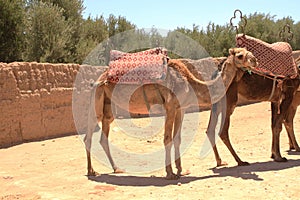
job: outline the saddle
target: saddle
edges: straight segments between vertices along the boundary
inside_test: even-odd
[[[249,51],[251,51],[258,61],[258,65],[256,69],[258,73],[262,73],[269,76],[283,78],[290,78],[292,79],[297,77],[297,68],[294,60],[292,54],[292,48],[288,43],[284,42],[278,42],[271,44],[265,42],[256,38],[247,35],[241,34],[236,35],[236,46],[245,48]]]
[[[115,50],[110,51],[110,59],[108,73],[108,81],[113,83],[132,84],[141,84],[157,82],[165,79],[167,72],[167,50],[163,48],[157,48],[135,53],[127,53]]]

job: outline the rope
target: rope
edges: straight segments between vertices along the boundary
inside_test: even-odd
[[[148,112],[150,112],[150,104],[149,104],[147,96],[145,91],[144,84],[142,86],[143,95],[145,102]]]
[[[272,90],[271,94],[268,100],[269,101],[271,101],[272,97],[273,98],[275,90],[276,83],[277,79],[277,74],[273,80],[273,83]]]
[[[154,84],[154,85],[156,89],[157,95],[159,98],[161,104],[163,105],[164,104],[164,100],[162,96],[161,92],[158,87],[157,84]]]

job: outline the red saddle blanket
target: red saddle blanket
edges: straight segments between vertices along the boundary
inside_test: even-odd
[[[166,77],[167,69],[167,50],[162,48],[151,49],[135,53],[127,53],[115,50],[110,51],[110,59],[108,73],[108,81],[115,83],[131,84],[152,83],[157,81],[162,80]]]
[[[292,48],[288,43],[284,42],[278,42],[271,44],[269,44],[256,38],[251,37],[243,34],[239,34],[236,38],[236,46],[245,48],[249,51],[251,51],[258,61],[258,65],[256,70],[263,73],[267,75],[280,77],[285,78],[283,77],[293,78],[297,77],[297,70],[296,65],[292,56]]]

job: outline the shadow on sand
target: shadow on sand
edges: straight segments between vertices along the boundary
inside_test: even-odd
[[[289,150],[287,151],[288,155],[300,155],[300,152],[298,152],[294,150]]]
[[[169,185],[175,185],[179,182],[182,184],[186,184],[194,181],[220,177],[232,177],[246,179],[251,179],[257,181],[262,181],[263,179],[259,177],[260,176],[255,173],[258,172],[279,171],[282,170],[300,166],[300,159],[296,160],[290,160],[287,162],[282,162],[282,163],[271,161],[263,162],[259,162],[253,163],[248,166],[239,166],[229,167],[215,168],[211,169],[215,174],[211,175],[199,177],[191,176],[184,176],[177,180],[167,180],[163,177],[151,177],[127,175],[104,174],[94,177],[88,177],[90,180],[101,183],[104,183],[121,186],[154,186],[161,187]]]
[[[276,162],[272,161],[262,162],[258,162],[252,163],[248,166],[239,166],[229,167],[217,168],[213,168],[212,171],[220,177],[224,177],[228,176],[245,179],[250,179],[258,181],[262,181],[263,179],[259,177],[256,173],[257,172],[261,172],[278,171],[295,167],[299,167],[300,165],[300,159],[291,159],[287,161],[289,162]]]

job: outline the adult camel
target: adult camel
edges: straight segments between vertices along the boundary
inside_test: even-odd
[[[224,119],[224,125],[219,134],[221,139],[230,151],[239,166],[248,165],[250,163],[242,161],[235,151],[231,144],[228,131],[230,124],[230,118],[237,104],[238,98],[238,94],[250,101],[258,102],[265,101],[271,102],[271,119],[272,137],[271,158],[278,162],[284,162],[288,160],[280,155],[280,150],[279,139],[282,128],[282,124],[284,124],[286,128],[289,137],[290,149],[300,150],[295,137],[293,127],[293,119],[295,115],[297,107],[300,103],[300,92],[297,92],[300,81],[298,71],[298,77],[291,79],[284,79],[280,82],[274,81],[274,79],[253,73],[243,73],[241,79],[233,81],[229,87],[226,94],[227,109],[226,116]],[[216,161],[218,166],[226,165],[227,163],[222,161],[215,144],[214,128],[216,127],[218,115],[221,111],[220,110],[221,101],[212,106],[209,127],[208,125],[207,134],[213,146]],[[298,65],[300,62],[297,61]]]
[[[294,96],[293,100],[290,106],[285,119],[284,122],[285,127],[288,134],[289,140],[289,144],[290,150],[294,150],[298,152],[300,152],[300,148],[295,138],[295,136],[293,122],[297,109],[297,108],[300,104],[300,87],[299,87],[296,92]],[[300,52],[298,49],[297,51],[293,51],[293,57],[298,68],[299,70],[300,64]]]
[[[109,147],[108,140],[110,125],[114,119],[111,104],[113,103],[124,109],[126,109],[131,113],[149,114],[145,101],[144,95],[146,92],[148,105],[152,105],[159,104],[163,106],[166,114],[165,118],[164,133],[165,161],[166,179],[177,179],[182,173],[180,154],[180,138],[181,126],[185,109],[193,104],[191,96],[195,93],[197,105],[209,105],[221,99],[225,94],[228,87],[235,78],[240,68],[252,69],[257,66],[257,62],[252,53],[243,48],[234,48],[229,50],[229,55],[222,65],[222,69],[214,80],[204,81],[193,65],[187,63],[182,60],[170,59],[168,62],[168,72],[165,81],[165,85],[172,85],[172,87],[167,87],[162,84],[153,83],[143,85],[133,91],[129,102],[118,102],[113,99],[113,92],[118,84],[107,81],[107,73],[102,74],[96,82],[92,93],[88,127],[87,133],[84,140],[86,146],[88,175],[93,176],[97,175],[92,166],[90,153],[92,136],[96,126],[100,121],[102,124],[102,131],[100,143],[106,154],[115,173],[124,172],[116,166],[111,155]],[[212,95],[207,86],[213,87],[217,81],[222,81],[224,85],[223,91],[214,91],[217,93]],[[120,99],[132,91],[131,85],[123,85],[121,90],[115,95],[119,95]],[[175,163],[178,173],[174,174],[171,166],[171,147],[174,143],[175,155]],[[95,101],[92,100],[95,96]]]

